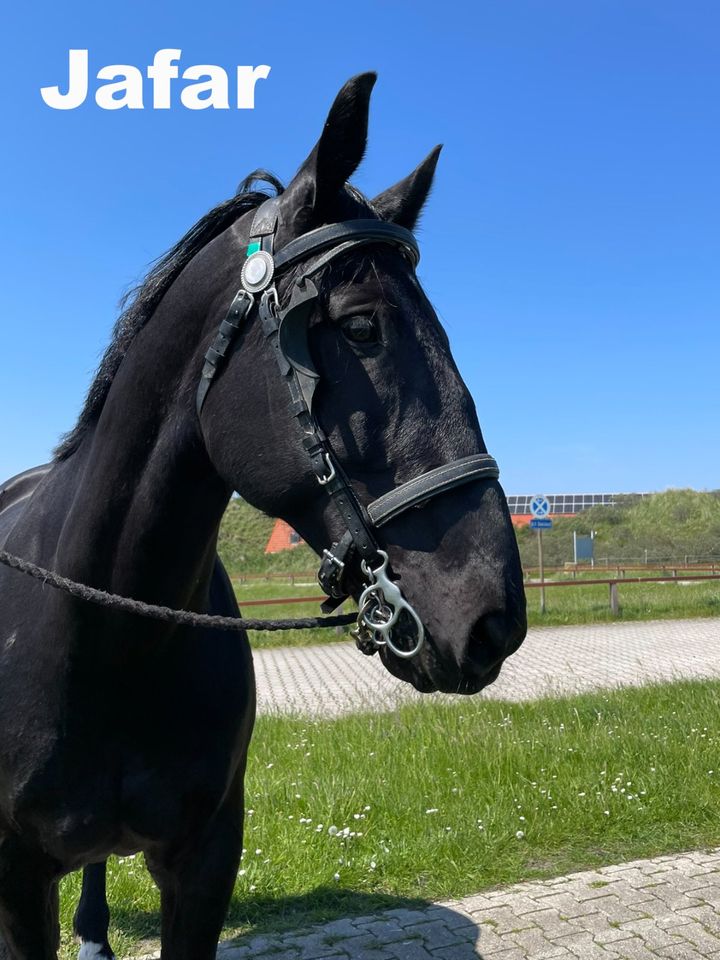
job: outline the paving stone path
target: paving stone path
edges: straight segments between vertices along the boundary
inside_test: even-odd
[[[633,622],[532,629],[521,648],[506,661],[499,679],[480,696],[514,700],[534,699],[552,694],[566,694],[601,687],[644,684],[652,680],[720,676],[720,619]],[[283,712],[312,716],[335,716],[350,712],[391,710],[401,703],[420,700],[424,697],[386,671],[377,656],[365,657],[350,642],[304,648],[259,650],[254,653],[258,692],[258,708],[261,713]]]
[[[632,862],[545,881],[531,882],[458,900],[429,905],[424,909],[393,909],[374,916],[342,920],[285,935],[259,937],[221,944],[217,960],[271,960],[489,960],[711,960],[720,959],[720,850]]]

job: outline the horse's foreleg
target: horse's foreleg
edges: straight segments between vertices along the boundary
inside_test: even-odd
[[[73,922],[74,930],[82,943],[77,960],[111,960],[114,956],[108,941],[109,913],[106,897],[106,862],[87,865],[83,870],[82,891]]]
[[[161,960],[214,960],[219,938],[226,915],[238,869],[242,847],[242,807],[221,810],[199,836],[174,851],[155,851],[146,854],[147,864],[161,892],[162,938]]]
[[[15,960],[56,960],[59,946],[59,925],[57,871],[54,864],[47,858],[36,851],[24,848],[14,836],[5,836],[0,841],[0,958],[4,954]]]

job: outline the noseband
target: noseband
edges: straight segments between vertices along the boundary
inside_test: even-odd
[[[327,265],[348,252],[370,244],[387,244],[400,252],[414,269],[420,259],[416,239],[409,230],[386,221],[363,219],[318,227],[274,251],[274,239],[278,224],[280,198],[270,198],[259,207],[254,216],[246,258],[241,273],[242,285],[205,356],[195,406],[199,416],[208,392],[246,318],[257,304],[263,332],[289,390],[292,412],[301,426],[305,446],[315,477],[333,501],[347,530],[323,555],[317,579],[330,599],[322,607],[328,613],[350,596],[345,578],[352,560],[358,558],[365,586],[360,596],[355,636],[361,649],[368,654],[383,646],[400,658],[414,657],[424,644],[424,624],[390,576],[388,554],[379,547],[376,530],[414,507],[420,507],[439,494],[474,480],[499,478],[497,462],[487,454],[476,454],[444,464],[402,484],[363,508],[313,412],[313,398],[321,376],[314,364],[308,342],[308,322],[320,294],[312,278]],[[281,308],[274,281],[285,272],[314,257],[314,261],[297,272],[286,307]],[[408,649],[394,644],[391,634],[402,616],[416,637]]]

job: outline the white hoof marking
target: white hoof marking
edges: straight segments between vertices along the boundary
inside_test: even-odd
[[[89,941],[83,941],[78,956],[78,960],[97,960],[97,958],[103,958],[103,960],[108,960],[107,955],[103,951],[103,945]]]

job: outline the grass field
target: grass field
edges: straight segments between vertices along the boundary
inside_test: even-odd
[[[235,592],[242,611],[246,617],[271,619],[321,616],[320,602],[265,606],[243,606],[243,600],[316,596],[321,598],[322,592],[316,582],[298,578],[294,584],[287,582],[264,582],[234,583]],[[330,628],[311,630],[295,630],[272,632],[253,631],[250,635],[252,647],[259,648],[294,646],[304,646],[348,640],[350,628]],[[340,612],[350,612],[357,609],[355,604],[347,603]]]
[[[678,683],[519,704],[497,703],[477,698],[447,706],[428,701],[387,715],[356,715],[329,722],[262,717],[257,726],[249,763],[245,852],[228,923],[228,932],[284,928],[413,900],[455,897],[497,885],[650,855],[720,844],[720,681]],[[158,933],[158,898],[139,857],[112,863],[109,890],[118,954],[141,952],[142,941]],[[80,879],[74,875],[63,883],[64,956],[70,956],[69,926]]]
[[[604,622],[616,620],[675,619],[679,618],[720,616],[720,580],[695,581],[683,581],[681,574],[675,582],[645,583],[619,583],[620,616],[615,618],[609,607],[609,586],[599,585],[546,588],[546,613],[540,614],[540,589],[531,586],[526,590],[529,623],[533,626]],[[602,573],[595,573],[596,578],[608,578]]]
[[[627,583],[619,585],[620,619],[633,620],[720,616],[720,580],[696,581],[683,581],[681,575],[677,582],[638,584]],[[530,626],[607,622],[617,619],[610,611],[607,586],[546,587],[546,613],[540,614],[540,590],[533,587],[527,588],[528,616]],[[320,595],[319,587],[311,580],[296,579],[294,584],[287,582],[255,582],[235,584],[235,591],[242,607],[243,600],[264,598]],[[306,631],[287,631],[275,633],[254,632],[250,637],[254,647],[302,646],[347,639],[348,634],[331,629]],[[318,603],[276,606],[244,607],[244,614],[249,617],[276,618],[315,616],[320,614]],[[346,610],[356,609],[348,604]]]

